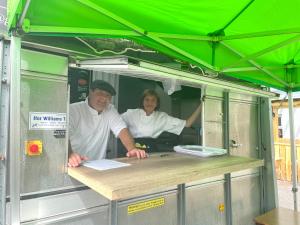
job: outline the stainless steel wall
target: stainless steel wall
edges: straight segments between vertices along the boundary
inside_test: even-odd
[[[230,154],[232,155],[248,157],[259,158],[261,149],[259,147],[259,126],[260,120],[258,98],[254,96],[238,94],[230,94],[229,111],[229,132]],[[263,190],[262,188],[261,177],[262,176],[260,168],[258,168],[236,172],[231,174],[232,180],[231,186],[232,206],[232,213],[233,211],[232,219],[233,225],[247,225],[254,224],[253,219],[261,213],[262,211],[261,199]]]
[[[257,216],[261,214],[260,199],[261,201],[261,187],[259,174],[254,174],[246,176],[236,177],[232,179],[232,206],[233,218],[232,216],[233,225],[248,225],[255,224],[253,220]]]
[[[165,224],[172,225],[177,225],[177,198],[176,191],[166,191],[159,194],[151,195],[152,194],[142,197],[140,197],[125,201],[120,202],[117,209],[118,225],[167,225]],[[141,210],[131,214],[127,212],[130,205],[146,202],[150,202],[159,198],[164,198],[164,204],[160,206]]]
[[[220,180],[219,181],[217,177],[215,181],[208,181],[205,183],[194,185],[186,188],[186,204],[187,202],[186,211],[186,225],[226,225],[226,216],[225,212],[223,208],[225,200],[224,197],[224,179]]]
[[[203,126],[204,133],[203,138],[204,136],[204,142],[205,146],[213,147],[224,148],[224,111],[223,106],[224,102],[223,97],[223,91],[216,89],[212,89],[208,87],[206,91],[206,96],[204,104],[205,104],[204,111],[204,128]]]
[[[60,188],[64,185],[66,154],[66,138],[56,138],[54,135],[54,130],[49,130],[45,129],[41,130],[29,130],[29,112],[49,112],[66,113],[67,107],[67,91],[62,92],[61,90],[67,90],[66,77],[62,77],[55,80],[48,78],[45,81],[44,74],[25,71],[23,71],[21,81],[21,150],[21,194],[29,193],[44,192],[50,189]],[[43,144],[43,153],[39,156],[29,156],[25,154],[25,142],[30,140],[41,140]]]
[[[226,137],[224,129],[227,126],[229,130],[228,140],[230,145],[229,154],[239,156],[258,158],[260,157],[259,136],[259,125],[260,121],[259,106],[259,98],[251,95],[233,93],[229,92],[229,100],[225,99],[223,90],[212,89],[208,86],[207,93],[207,97],[205,102],[204,133],[204,141],[207,146],[218,147],[226,147],[224,141]],[[262,210],[261,206],[262,186],[261,178],[262,174],[260,169],[252,169],[237,172],[230,175],[231,179],[226,179],[224,183],[229,182],[231,187],[230,193],[231,199],[230,206],[232,209],[232,224],[237,225],[246,225],[253,224],[253,218],[260,214]],[[207,201],[200,201],[198,207],[203,207],[207,206]],[[228,100],[228,112],[225,113],[224,102]],[[211,212],[207,218],[217,218]],[[229,120],[227,125],[225,114],[228,113]],[[214,201],[217,197],[213,194],[210,201]],[[223,192],[224,196],[226,191],[223,187],[219,187]],[[207,224],[213,224],[217,222],[211,223],[207,222]]]

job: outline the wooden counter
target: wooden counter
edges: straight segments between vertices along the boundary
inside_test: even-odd
[[[276,208],[262,215],[255,218],[255,223],[258,225],[300,225],[300,213],[289,209],[281,208]]]
[[[189,182],[233,172],[256,167],[263,166],[264,161],[251,158],[232,156],[223,156],[204,158],[175,153],[160,154],[152,154],[149,158],[140,160],[133,158],[119,158],[117,161],[129,163],[132,165],[130,166],[103,171],[96,170],[82,166],[80,167],[68,169],[68,174],[79,181],[88,186],[102,195],[111,200],[116,200],[125,199],[153,192],[158,189]]]

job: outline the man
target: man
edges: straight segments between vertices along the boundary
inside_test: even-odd
[[[105,158],[106,154],[106,150],[109,138],[110,131],[112,131],[116,137],[119,137],[122,143],[128,151],[126,156],[130,157],[145,158],[146,156],[145,151],[136,148],[133,139],[128,130],[124,122],[112,104],[110,104],[112,98],[116,93],[113,87],[107,82],[100,80],[94,80],[91,85],[88,98],[83,102],[74,103],[70,105],[70,114],[69,123],[70,127],[69,132],[69,136],[70,140],[69,145],[70,151],[68,163],[69,167],[78,167],[82,161],[87,159],[96,160]]]

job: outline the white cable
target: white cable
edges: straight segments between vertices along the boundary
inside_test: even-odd
[[[75,37],[75,38],[83,43],[91,49],[96,53],[101,55],[102,54],[107,53],[111,53],[117,55],[123,54],[127,52],[129,50],[142,52],[149,53],[156,53],[156,51],[150,50],[146,50],[130,48],[129,46],[129,48],[125,48],[124,50],[120,52],[116,52],[111,50],[105,50],[99,51],[95,48],[92,46],[87,42],[78,37]]]

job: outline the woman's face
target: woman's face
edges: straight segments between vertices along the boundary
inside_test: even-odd
[[[155,96],[151,95],[147,95],[147,97],[146,95],[143,101],[143,106],[145,111],[147,115],[149,115],[154,111],[157,106],[157,98]]]

